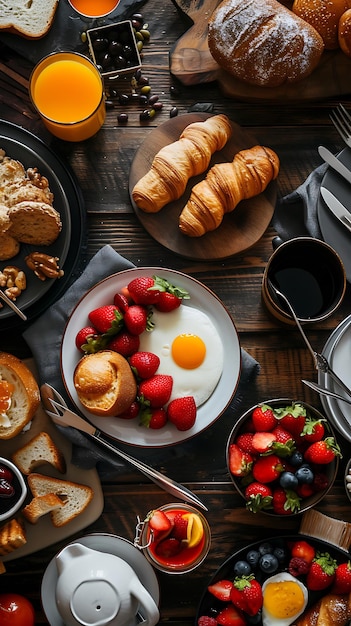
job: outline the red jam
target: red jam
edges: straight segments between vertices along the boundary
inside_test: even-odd
[[[10,404],[11,397],[14,391],[14,385],[5,380],[0,380],[0,413],[5,413],[8,411]]]

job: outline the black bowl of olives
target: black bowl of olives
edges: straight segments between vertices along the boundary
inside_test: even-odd
[[[103,77],[111,78],[133,74],[141,67],[141,61],[131,20],[124,21],[90,29],[87,32],[87,36],[91,57]]]
[[[16,465],[4,457],[0,457],[0,523],[6,520],[16,514],[22,506],[27,494],[27,489],[26,484],[21,473],[18,469]]]

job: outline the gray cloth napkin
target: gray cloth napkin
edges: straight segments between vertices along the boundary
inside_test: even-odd
[[[61,340],[68,317],[79,300],[88,290],[105,277],[117,272],[134,267],[132,263],[118,254],[111,246],[107,245],[102,248],[90,261],[81,275],[60,300],[55,303],[22,334],[31,349],[38,371],[40,385],[46,382],[53,386],[66,399],[68,406],[74,409],[70,402],[64,387],[60,371],[60,350]],[[112,473],[125,468],[124,462],[95,443],[88,437],[73,428],[60,428],[61,432],[73,442],[73,450],[72,463],[80,467],[89,468],[96,466],[101,476],[107,477]],[[259,371],[259,365],[249,354],[242,350],[242,370],[239,385],[229,411],[233,414],[238,409],[248,387]],[[171,456],[182,456],[187,452],[184,444],[180,446],[174,446],[171,451],[167,447],[167,452],[151,450],[141,450],[133,448],[133,455],[147,462],[149,456],[153,465],[159,463]],[[118,447],[130,452],[128,448],[118,443]]]
[[[301,236],[311,236],[319,239],[323,239],[318,220],[317,211],[317,202],[321,183],[328,166],[324,162],[310,174],[304,183],[291,193],[284,197],[278,200],[272,220],[272,224],[281,239],[284,241]]]

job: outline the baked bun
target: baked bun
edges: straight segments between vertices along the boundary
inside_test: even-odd
[[[74,385],[81,403],[92,414],[103,416],[116,416],[124,412],[136,398],[137,388],[135,379],[128,362],[123,356],[113,350],[106,350],[86,355],[77,364],[74,374]]]
[[[59,213],[50,205],[44,202],[26,201],[22,201],[9,208],[9,216],[11,223],[8,233],[20,242],[35,245],[50,245],[55,241],[61,232],[62,226]]]
[[[343,13],[339,21],[338,30],[338,40],[341,50],[349,57],[351,57],[351,8]]]
[[[214,12],[209,22],[208,41],[211,54],[221,67],[244,82],[259,86],[276,87],[285,83],[294,83],[308,76],[317,66],[324,49],[323,39],[312,26],[275,0],[223,0]]]
[[[40,394],[38,385],[32,373],[23,362],[13,355],[0,351],[0,400],[4,399],[4,405],[9,404],[9,409],[5,405],[0,412],[0,439],[10,439],[16,436],[33,417],[40,403]],[[8,404],[7,402],[6,389],[8,386],[6,383],[9,383],[9,391],[10,398]],[[5,393],[1,393],[3,387]],[[1,382],[5,381],[5,385]]]
[[[348,0],[295,0],[292,8],[293,12],[311,25],[318,31],[322,38],[326,49],[336,49],[339,47],[338,36],[338,26],[340,18],[345,11],[349,8]]]

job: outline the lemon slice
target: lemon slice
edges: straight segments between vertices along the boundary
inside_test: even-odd
[[[197,546],[200,542],[203,536],[204,531],[202,522],[199,516],[193,513],[187,513],[182,516],[188,520],[187,531],[187,537],[188,547],[191,548]]]

